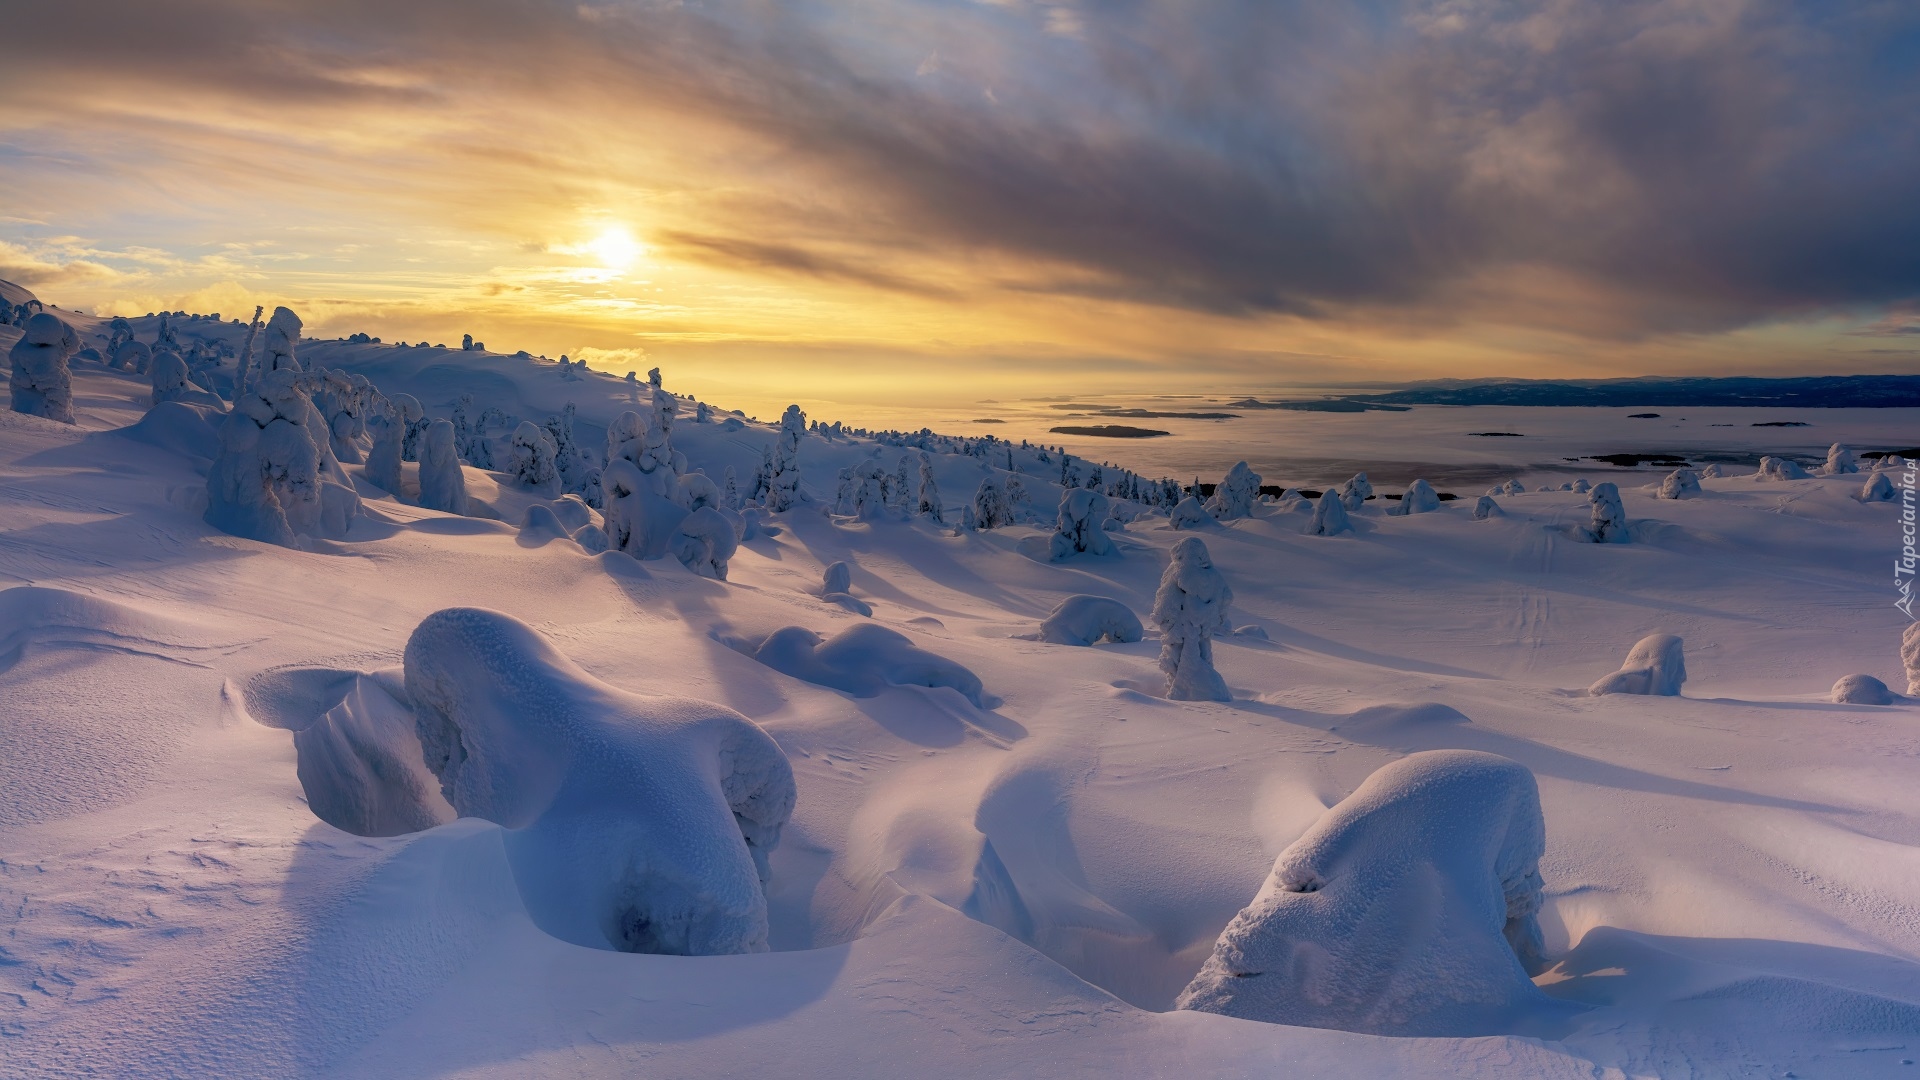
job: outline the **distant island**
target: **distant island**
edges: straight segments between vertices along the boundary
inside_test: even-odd
[[[1537,380],[1511,379],[1447,380],[1327,399],[1268,403],[1249,400],[1229,402],[1228,408],[1289,408],[1313,411],[1356,412],[1395,406],[1430,405],[1594,406],[1859,408],[1920,407],[1920,375],[1864,375],[1781,378],[1755,377],[1648,377],[1596,380]]]
[[[1051,427],[1050,433],[1092,437],[1119,438],[1148,438],[1169,435],[1168,431],[1120,425],[1071,425]]]

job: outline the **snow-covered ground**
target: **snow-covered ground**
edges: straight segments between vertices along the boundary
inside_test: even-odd
[[[1905,690],[1893,579],[1899,503],[1857,501],[1864,475],[1756,482],[1749,463],[1684,501],[1654,498],[1665,472],[1566,462],[1566,474],[1619,484],[1633,541],[1584,544],[1589,497],[1565,490],[1499,496],[1501,514],[1474,521],[1472,497],[1403,517],[1367,501],[1341,536],[1306,536],[1311,504],[1256,504],[1252,516],[1180,531],[1149,515],[1112,534],[1116,555],[1048,560],[1057,466],[1016,455],[1034,523],[960,533],[961,506],[1004,459],[932,455],[949,522],[830,515],[838,474],[875,454],[890,473],[904,451],[862,439],[802,439],[803,502],[739,544],[721,581],[666,559],[588,552],[559,528],[517,528],[537,496],[496,471],[463,470],[477,517],[454,517],[396,500],[348,465],[364,507],[346,537],[297,550],[235,538],[204,524],[208,430],[146,423],[148,378],[76,363],[74,426],[0,413],[0,1076],[1300,1076],[1910,1076],[1920,1042],[1920,707],[1829,704],[1834,680],[1860,672]],[[1173,1007],[1231,919],[1260,893],[1277,858],[1381,767],[1423,750],[1488,751],[1531,769],[1546,827],[1538,921],[1547,965],[1500,1023],[1407,1038],[1273,1024]],[[1815,429],[1712,428],[1615,437],[1594,410],[1419,408],[1410,413],[1279,416],[1385,449],[1369,458],[1521,467],[1612,450],[1767,451],[1817,459],[1808,440],[1900,449],[1920,428],[1894,411],[1814,412]],[[582,943],[595,892],[725,817],[729,803],[743,831],[777,829],[764,888],[768,951],[719,956],[647,955]],[[594,447],[633,394],[621,379],[500,354],[309,341],[299,359],[353,372],[445,419],[460,395],[535,423],[573,402],[580,442]],[[456,821],[418,757],[386,781],[419,795],[408,807],[352,807],[351,761],[387,761],[395,711],[447,684],[449,723],[517,724],[515,709],[557,717],[538,746],[469,748],[564,793],[538,821],[495,801]],[[1146,619],[1174,543],[1198,535],[1231,589],[1231,631],[1211,643],[1232,701],[1168,701],[1151,620],[1142,640],[1080,647],[1041,641],[1040,624],[1069,595],[1110,597]],[[778,427],[694,420],[682,401],[672,440],[692,468],[750,478]],[[1682,696],[1586,695],[1645,636],[1685,639]],[[453,607],[493,609],[531,627],[547,646],[482,635],[408,642],[429,614]],[[793,772],[792,816],[777,823],[778,769],[742,790],[739,713],[769,734]],[[577,888],[568,843],[617,868]],[[1404,920],[1441,919],[1405,884],[1389,894]],[[238,345],[246,330],[229,322],[177,327]],[[823,570],[844,560],[852,589],[823,595]],[[1451,446],[1439,431],[1523,430]],[[1369,873],[1396,874],[1394,845],[1377,845]],[[64,315],[98,348],[105,321]],[[490,655],[501,683],[458,674]]]

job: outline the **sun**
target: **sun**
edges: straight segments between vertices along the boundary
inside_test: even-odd
[[[622,226],[609,226],[596,237],[584,245],[584,250],[594,256],[608,270],[623,270],[633,265],[644,253],[644,247]]]

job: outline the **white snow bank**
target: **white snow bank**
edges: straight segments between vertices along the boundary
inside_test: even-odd
[[[481,817],[506,827],[508,852],[529,911],[544,930],[574,944],[636,952],[699,955],[766,951],[768,855],[793,809],[796,789],[790,764],[772,739],[748,718],[710,702],[633,694],[602,683],[558,653],[540,634],[509,616],[477,609],[447,609],[426,617],[410,637],[405,652],[405,690],[415,710],[422,751],[448,802],[462,816]]]
[[[1519,1013],[1547,1002],[1528,977],[1543,968],[1537,914],[1543,893],[1538,864],[1545,848],[1545,827],[1534,777],[1524,766],[1495,755],[1465,749],[1416,753],[1379,769],[1281,854],[1263,888],[1224,930],[1211,956],[1179,999],[1178,1007],[1274,1023],[1396,1035],[1479,1035],[1507,1030]]]
[[[1669,634],[1654,634],[1643,638],[1631,649],[1620,670],[1597,681],[1588,688],[1591,696],[1614,694],[1665,696],[1677,696],[1687,677],[1684,662],[1684,643],[1681,637]]]
[[[1900,699],[1878,678],[1864,674],[1851,674],[1838,679],[1830,691],[1830,701],[1839,704],[1890,705],[1899,703]]]
[[[1135,642],[1142,640],[1144,629],[1140,620],[1125,604],[1109,598],[1087,595],[1072,595],[1062,600],[1041,624],[1039,634],[1040,640],[1051,643],[1078,646],[1090,646],[1100,641]]]
[[[769,667],[796,678],[843,691],[857,697],[874,697],[890,684],[953,688],[978,707],[987,708],[981,680],[967,668],[945,657],[919,648],[902,634],[874,623],[852,626],[829,639],[803,627],[791,626],[774,631],[755,650],[752,657]]]

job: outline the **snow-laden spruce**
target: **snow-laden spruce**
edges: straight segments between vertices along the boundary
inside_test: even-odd
[[[1829,476],[1858,473],[1859,469],[1857,457],[1853,449],[1845,444],[1835,443],[1830,446],[1821,474]]]
[[[1162,632],[1162,648],[1159,665],[1166,678],[1167,696],[1174,700],[1231,700],[1231,693],[1213,665],[1212,640],[1215,634],[1231,632],[1230,609],[1233,594],[1224,577],[1214,566],[1203,539],[1188,536],[1174,544],[1157,590],[1151,616]]]
[[[1588,494],[1591,512],[1589,527],[1583,531],[1584,538],[1595,543],[1627,543],[1631,540],[1629,524],[1617,486],[1612,482],[1604,482],[1594,486]]]
[[[541,428],[530,421],[522,421],[511,437],[508,468],[515,483],[552,496],[559,493],[559,480],[556,461],[557,451],[549,435]]]
[[[770,456],[770,466],[766,476],[766,509],[776,513],[792,509],[800,501],[801,493],[800,484],[799,447],[806,430],[806,417],[797,404],[788,407],[783,414],[779,433]]]
[[[915,515],[927,516],[936,524],[945,524],[941,498],[930,455],[923,452],[918,456],[918,485]],[[1012,503],[1011,493],[1008,500]],[[1017,483],[1017,477],[1012,481]]]
[[[1864,502],[1889,502],[1896,500],[1896,491],[1885,472],[1874,472],[1859,491],[1858,498]]]
[[[21,337],[10,349],[11,376],[10,385],[12,411],[69,424],[73,423],[71,378],[68,361],[79,348],[79,341],[72,328],[51,313],[39,312],[27,319]]]
[[[738,539],[734,525],[714,506],[703,506],[687,514],[678,524],[668,542],[668,551],[695,574],[720,580],[726,580],[729,562],[737,549]]]
[[[1549,1002],[1529,978],[1545,968],[1537,916],[1544,890],[1538,866],[1545,849],[1545,828],[1536,781],[1523,765],[1496,755],[1467,749],[1419,752],[1383,766],[1282,852],[1257,896],[1226,927],[1207,961],[1179,998],[1176,1007],[1280,1024],[1404,1036],[1467,1036],[1506,1033],[1523,1013]]]
[[[1474,520],[1486,520],[1493,517],[1502,516],[1502,512],[1496,500],[1491,495],[1482,495],[1476,502],[1472,515]]]
[[[149,403],[157,405],[162,402],[182,400],[190,390],[188,365],[173,350],[162,350],[155,354],[149,369],[151,394]]]
[[[398,392],[390,400],[393,410],[400,420],[401,452],[403,461],[418,461],[418,441],[426,426],[428,419],[423,406],[413,395]]]
[[[1510,479],[1500,486],[1497,490],[1507,495],[1516,495],[1526,493],[1526,488],[1517,478]]]
[[[1202,501],[1195,496],[1189,495],[1180,500],[1169,512],[1169,525],[1176,530],[1189,530],[1197,528],[1213,520]]]
[[[953,660],[919,648],[902,634],[874,623],[861,623],[826,639],[805,627],[791,626],[774,631],[751,654],[762,664],[793,677],[863,698],[876,696],[888,686],[951,687],[978,707],[989,708],[979,676]]]
[[[1790,459],[1763,455],[1754,479],[1761,481],[1780,481],[1806,479],[1812,475],[1803,467]]]
[[[1723,477],[1725,474],[1721,466],[1717,463],[1709,463],[1698,471],[1702,479],[1715,479]]]
[[[1404,516],[1438,511],[1441,504],[1437,493],[1425,479],[1415,479],[1409,485],[1401,500],[1387,511],[1390,516]]]
[[[1589,493],[1591,489],[1591,484],[1583,477],[1575,480],[1572,484],[1570,490],[1583,494]]]
[[[1632,647],[1620,670],[1601,678],[1589,687],[1588,693],[1593,696],[1616,694],[1661,696],[1678,696],[1687,677],[1684,660],[1684,643],[1681,637],[1670,634],[1654,634],[1643,638]]]
[[[1657,492],[1658,499],[1677,500],[1695,497],[1703,493],[1698,473],[1690,468],[1678,468],[1664,478]]]
[[[464,475],[457,452],[455,431],[451,421],[437,418],[431,422],[422,440],[419,468],[419,503],[422,507],[462,515],[466,514],[468,506]]]
[[[1920,697],[1920,622],[1910,622],[1904,630],[1901,651],[1901,657],[1908,682],[1906,693],[1910,696]]]
[[[1140,619],[1126,604],[1109,598],[1087,595],[1071,595],[1062,600],[1039,626],[1039,639],[1048,643],[1076,646],[1091,646],[1103,640],[1123,643],[1142,641],[1144,629]]]
[[[136,374],[146,373],[150,367],[151,357],[151,350],[145,343],[130,339],[117,347],[112,354],[110,366]]]
[[[230,534],[289,547],[297,546],[296,537],[343,538],[359,508],[359,495],[331,452],[326,423],[309,398],[315,380],[303,374],[289,355],[277,368],[261,371],[245,393],[240,393],[219,429],[219,450],[209,470],[206,522]]]
[[[1346,510],[1358,510],[1368,498],[1374,495],[1374,490],[1366,472],[1360,472],[1345,482],[1339,492],[1339,498]]]
[[[1851,674],[1838,679],[1830,691],[1830,700],[1837,704],[1855,704],[1885,706],[1899,703],[1900,699],[1886,684],[1876,677],[1865,674]]]
[[[1050,556],[1055,562],[1081,554],[1103,556],[1115,554],[1115,549],[1104,528],[1111,506],[1109,500],[1099,492],[1081,488],[1063,492],[1056,520],[1056,530],[1050,541]]]
[[[497,822],[529,913],[543,930],[573,944],[632,952],[703,955],[766,951],[768,857],[793,809],[796,791],[792,769],[776,743],[751,720],[723,706],[690,699],[649,696],[616,689],[576,666],[533,629],[506,615],[478,609],[448,609],[429,616],[414,630],[405,649],[405,681],[427,765],[438,778],[445,798],[460,815]]]
[[[877,460],[868,459],[853,466],[849,510],[855,516],[865,521],[882,520],[890,515],[888,492],[890,482],[885,470]]]
[[[1344,500],[1339,492],[1329,490],[1322,493],[1315,502],[1312,517],[1304,531],[1307,535],[1322,536],[1332,536],[1351,531],[1352,526],[1346,511]]]
[[[405,422],[398,410],[390,400],[382,398],[371,404],[367,425],[372,438],[371,447],[366,459],[365,474],[371,482],[398,498],[402,492],[402,460],[405,431]]]
[[[1206,511],[1218,520],[1230,520],[1251,517],[1254,503],[1259,494],[1261,476],[1251,470],[1247,462],[1243,460],[1236,463],[1216,487],[1213,494],[1205,504]]]
[[[278,306],[274,311],[265,328],[259,369],[262,374],[290,367],[300,370],[296,354],[303,326],[301,319],[289,308]]]
[[[1013,506],[998,475],[988,475],[982,479],[975,493],[972,505],[974,527],[981,530],[989,530],[1009,526],[1015,523]]]

